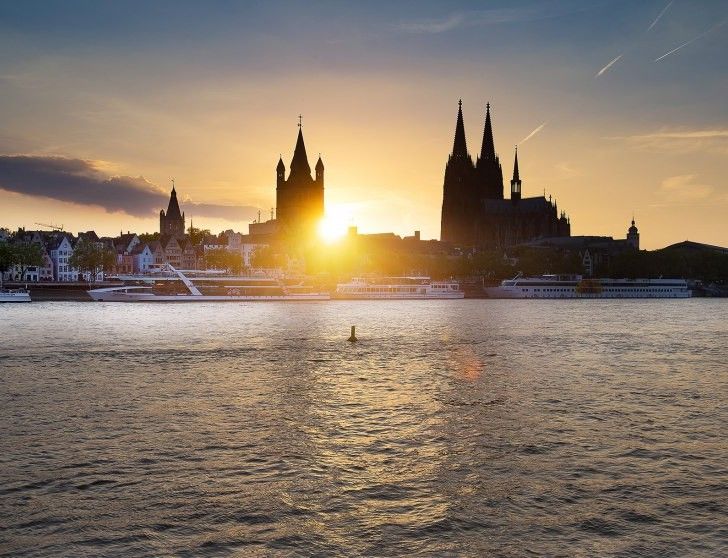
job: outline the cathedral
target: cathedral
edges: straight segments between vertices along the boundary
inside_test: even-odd
[[[324,217],[324,166],[320,155],[315,166],[315,177],[311,177],[311,170],[308,160],[300,120],[299,129],[288,178],[284,177],[287,171],[281,157],[276,168],[277,181],[276,194],[276,214],[279,232],[290,237],[304,236],[313,234],[319,222]]]
[[[160,210],[160,234],[178,237],[184,236],[185,232],[185,216],[180,211],[175,188],[173,183],[173,185],[166,215],[164,210]]]
[[[483,137],[480,153],[474,162],[467,149],[462,110],[462,101],[459,104],[453,148],[445,169],[441,223],[441,240],[455,245],[488,249],[501,248],[546,237],[570,237],[570,222],[565,212],[558,213],[556,204],[544,196],[522,197],[517,151],[515,155],[513,174],[509,199],[504,199],[503,173],[499,158],[495,151],[489,103],[487,104]]]

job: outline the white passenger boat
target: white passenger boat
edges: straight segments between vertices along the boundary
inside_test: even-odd
[[[0,289],[0,302],[31,302],[31,299],[29,291],[25,289]]]
[[[244,301],[317,301],[330,299],[330,294],[317,292],[312,287],[301,284],[286,284],[281,280],[264,277],[224,276],[217,274],[203,274],[199,277],[191,277],[169,265],[161,272],[143,275],[126,275],[118,278],[130,284],[122,286],[93,289],[88,292],[93,300],[108,302],[187,302]]]
[[[387,277],[370,280],[355,277],[351,282],[338,284],[334,296],[339,299],[464,299],[464,293],[460,288],[459,283],[455,281],[434,281],[427,277]]]
[[[579,275],[544,275],[537,277],[523,277],[519,274],[512,279],[505,280],[497,287],[485,288],[489,298],[542,298],[546,299],[563,298],[691,298],[691,292],[684,279],[628,279],[584,278]]]

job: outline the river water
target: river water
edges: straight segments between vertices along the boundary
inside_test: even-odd
[[[0,306],[0,555],[22,556],[718,556],[728,552],[728,300],[691,300],[495,300],[155,305],[55,302]],[[357,324],[358,343],[346,342],[351,324]]]

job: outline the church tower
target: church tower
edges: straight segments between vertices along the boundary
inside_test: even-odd
[[[299,130],[293,156],[289,169],[289,177],[285,178],[285,166],[281,157],[276,168],[277,184],[276,193],[277,217],[280,230],[291,235],[312,234],[324,213],[324,166],[320,156],[315,168],[316,176],[312,178],[302,131],[301,117],[299,117]]]
[[[445,171],[443,193],[443,201],[441,219],[441,241],[464,245],[473,245],[475,237],[475,218],[477,214],[477,200],[473,195],[473,176],[475,169],[473,162],[467,151],[461,99],[458,103],[458,112],[452,153],[448,158]]]
[[[504,199],[503,175],[501,165],[495,151],[490,111],[490,104],[487,102],[483,137],[480,155],[476,164],[476,174],[480,193],[483,199]]]
[[[635,226],[635,222],[634,217],[631,222],[631,225],[628,230],[627,237],[626,236],[627,241],[635,250],[639,251],[639,233],[637,227]]]
[[[160,235],[169,235],[177,237],[182,237],[185,233],[185,218],[184,213],[181,213],[177,198],[174,182],[173,185],[166,215],[164,210],[160,210]]]
[[[515,154],[515,159],[514,164],[513,177],[511,181],[511,200],[513,204],[517,204],[521,199],[521,181],[519,176],[518,159],[517,147],[516,145]]]

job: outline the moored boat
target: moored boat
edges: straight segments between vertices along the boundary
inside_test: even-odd
[[[353,278],[351,282],[338,284],[334,296],[338,299],[463,299],[465,295],[457,281],[434,281],[427,277],[385,277],[381,278],[368,280],[364,278]]]
[[[123,286],[100,288],[87,291],[93,300],[105,302],[209,302],[262,301],[317,301],[330,299],[330,294],[320,292],[302,283],[288,284],[278,279],[266,277],[223,276],[218,274],[204,274],[200,277],[190,276],[168,265],[163,272],[154,274],[120,277],[129,284]]]
[[[485,288],[489,298],[539,298],[548,299],[571,298],[691,298],[691,292],[685,279],[632,279],[584,278],[579,275],[544,275],[537,277],[524,277],[518,274],[515,278],[502,281],[498,287]]]
[[[30,292],[26,289],[0,289],[0,302],[31,302]]]

